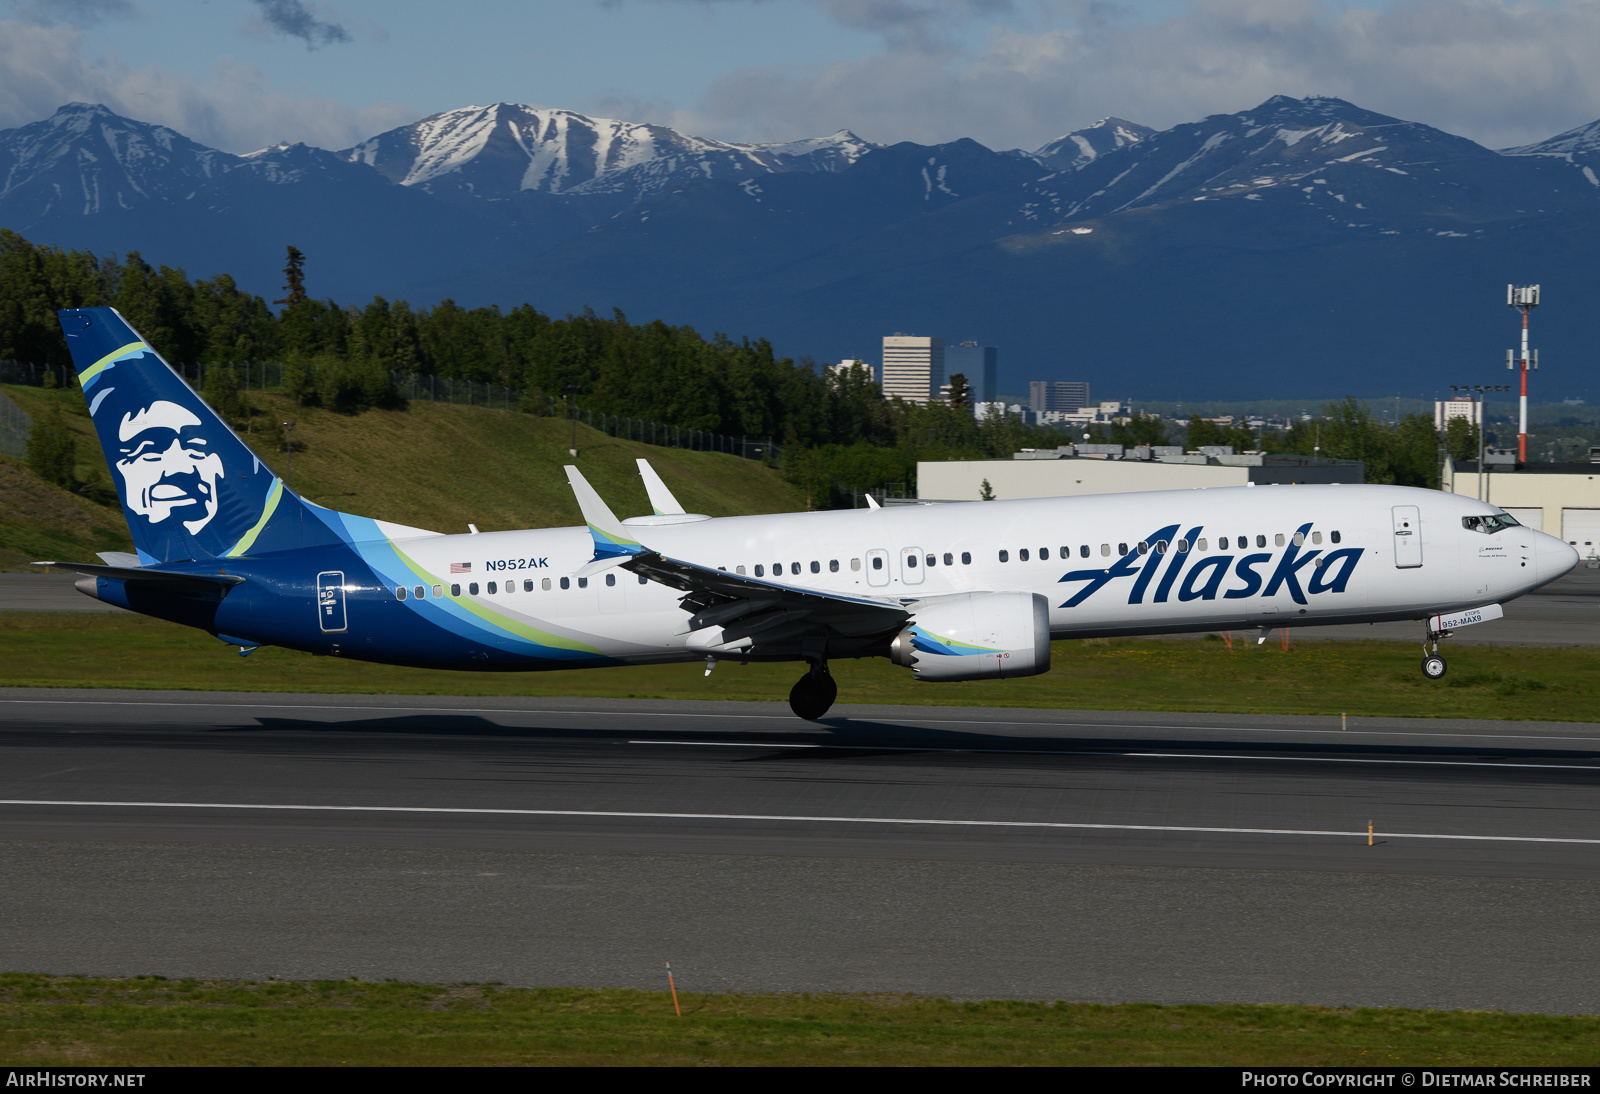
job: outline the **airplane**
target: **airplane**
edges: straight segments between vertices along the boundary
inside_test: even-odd
[[[1282,628],[1403,620],[1423,623],[1424,674],[1436,680],[1447,672],[1437,644],[1456,627],[1499,617],[1501,604],[1567,574],[1579,560],[1574,548],[1481,501],[1433,490],[1371,485],[1253,486],[716,518],[687,512],[645,460],[638,461],[653,513],[620,520],[574,465],[564,468],[585,526],[448,535],[324,508],[299,496],[236,435],[115,309],[98,307],[57,312],[138,553],[101,554],[102,564],[40,563],[80,574],[75,587],[97,600],[206,631],[246,654],[267,645],[372,662],[457,670],[512,671],[703,662],[707,676],[720,660],[805,662],[788,700],[798,718],[821,719],[838,696],[829,660],[882,656],[927,682],[1021,678],[1051,669],[1051,640],[1195,632]]]

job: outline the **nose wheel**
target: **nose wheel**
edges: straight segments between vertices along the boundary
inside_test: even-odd
[[[811,670],[792,687],[789,697],[790,707],[797,717],[807,720],[819,720],[832,706],[837,696],[837,685],[829,672],[825,661],[812,662]]]
[[[1446,674],[1448,665],[1438,651],[1440,639],[1450,637],[1451,631],[1435,631],[1428,625],[1423,645],[1425,655],[1421,666],[1424,676],[1431,680],[1438,680]]]

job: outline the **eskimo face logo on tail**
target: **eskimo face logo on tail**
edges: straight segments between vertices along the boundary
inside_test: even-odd
[[[1307,594],[1343,593],[1364,549],[1354,546],[1330,551],[1308,545],[1314,540],[1311,523],[1301,525],[1274,562],[1274,551],[1250,552],[1246,537],[1237,537],[1237,548],[1242,554],[1222,553],[1200,556],[1196,548],[1203,528],[1195,526],[1179,539],[1176,523],[1160,529],[1108,567],[1068,572],[1059,581],[1086,583],[1060,607],[1075,608],[1104,587],[1121,578],[1133,578],[1127,603],[1140,604],[1150,592],[1154,603],[1165,603],[1174,591],[1179,601],[1273,597],[1284,591],[1296,604],[1308,604]],[[1224,589],[1222,584],[1230,576],[1240,584]],[[1227,539],[1218,541],[1219,552],[1228,552]],[[1178,582],[1179,574],[1190,561],[1187,574]],[[1159,582],[1151,583],[1164,566]]]
[[[218,510],[218,483],[224,474],[222,460],[200,433],[201,418],[175,402],[160,400],[123,416],[118,431],[120,454],[112,463],[124,481],[126,506],[155,525],[175,516],[192,536],[215,518]]]

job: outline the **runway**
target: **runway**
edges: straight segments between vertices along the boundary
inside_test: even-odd
[[[839,707],[823,726],[797,721],[779,704],[4,690],[0,706],[0,968],[114,974],[502,980],[509,983],[658,985],[661,962],[670,959],[690,988],[892,991],[1101,1000],[1304,1002],[1599,1012],[1600,724],[1480,722],[1319,718],[938,708]]]

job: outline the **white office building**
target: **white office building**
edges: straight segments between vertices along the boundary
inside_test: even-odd
[[[868,361],[857,359],[845,359],[836,364],[830,364],[826,366],[827,372],[831,375],[845,376],[857,369],[864,370],[868,378],[876,383],[878,379],[875,369]]]
[[[909,402],[924,406],[937,396],[946,381],[943,338],[905,335],[897,333],[883,338],[883,360],[880,386],[885,397],[897,396]]]
[[[1482,403],[1472,396],[1456,396],[1446,400],[1435,401],[1435,422],[1437,430],[1444,431],[1450,421],[1456,418],[1464,418],[1473,425],[1482,426]]]

